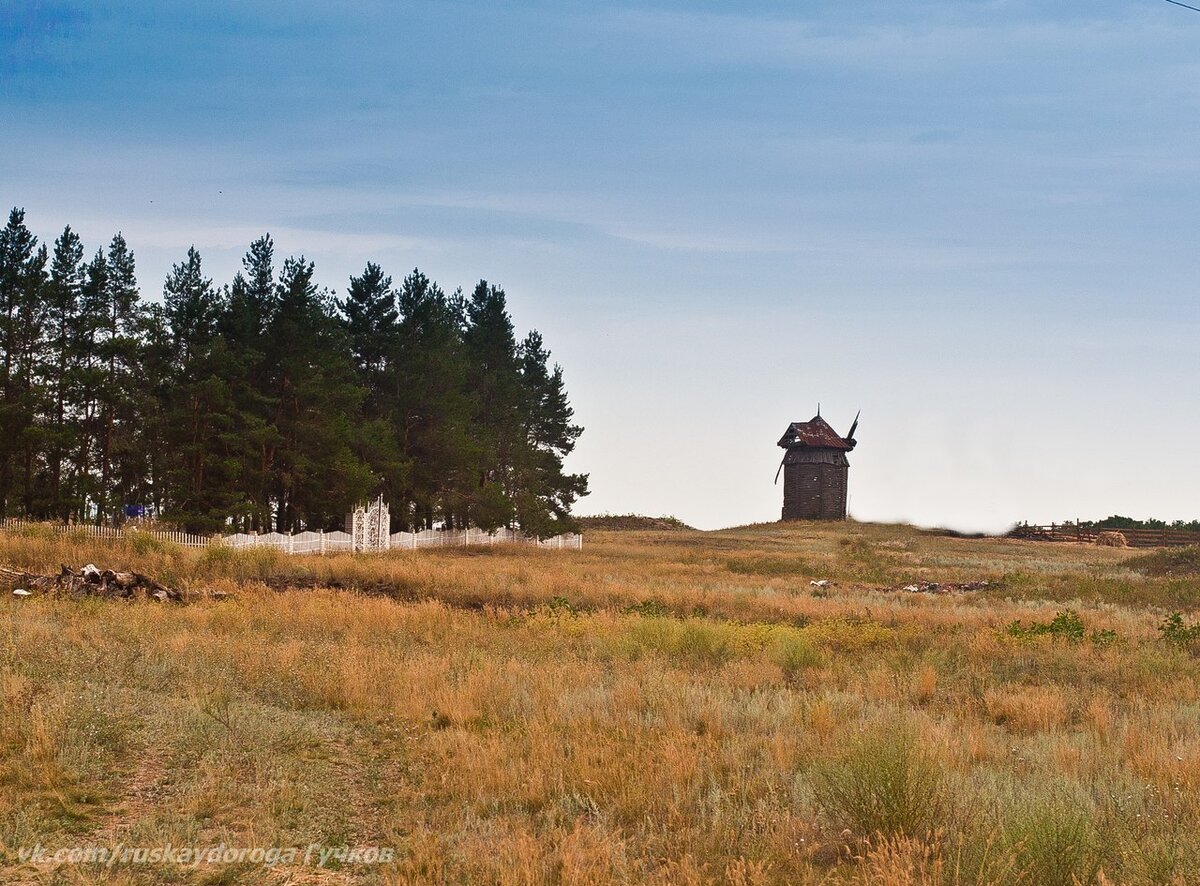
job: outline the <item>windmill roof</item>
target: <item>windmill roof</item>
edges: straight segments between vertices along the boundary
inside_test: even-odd
[[[854,448],[854,442],[841,438],[821,416],[817,415],[808,422],[794,422],[790,424],[778,444],[781,448],[789,448],[801,446],[849,451]]]

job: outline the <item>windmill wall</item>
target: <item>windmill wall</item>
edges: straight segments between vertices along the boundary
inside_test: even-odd
[[[849,463],[844,452],[828,449],[790,448],[784,458],[784,496],[782,512],[782,520],[840,520],[846,518]]]

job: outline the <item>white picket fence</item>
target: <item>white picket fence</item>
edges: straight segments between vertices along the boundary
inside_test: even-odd
[[[343,531],[323,532],[307,531],[288,535],[276,532],[257,534],[236,533],[228,536],[201,536],[183,532],[75,524],[34,524],[6,517],[0,524],[5,529],[40,525],[53,528],[56,533],[104,539],[113,539],[141,535],[189,547],[205,548],[216,545],[238,549],[253,548],[274,548],[290,554],[321,554],[353,551],[352,534]],[[525,544],[544,548],[582,550],[582,534],[568,534],[542,539],[513,530],[501,529],[492,533],[474,528],[464,530],[425,530],[418,532],[399,532],[389,535],[389,548],[411,550],[434,547],[460,547],[476,545]]]

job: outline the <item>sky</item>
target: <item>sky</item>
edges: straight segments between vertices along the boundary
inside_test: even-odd
[[[778,519],[783,493],[773,482],[785,426],[820,411],[841,432],[863,410],[849,476],[852,516],[976,530],[1114,514],[1172,519],[1200,518],[1200,396],[1197,210],[1200,205],[1200,14],[1160,0],[875,2],[455,2],[0,0],[0,205],[25,207],[27,223],[47,242],[69,223],[93,250],[121,230],[134,249],[144,298],[160,299],[163,277],[194,243],[217,281],[231,279],[250,241],[269,230],[280,254],[306,254],[323,284],[344,294],[348,277],[375,260],[397,279],[416,266],[449,289],[486,279],[505,287],[518,333],[538,327],[561,365],[584,433],[567,466],[590,474],[591,492],[577,512],[671,514],[703,529]]]

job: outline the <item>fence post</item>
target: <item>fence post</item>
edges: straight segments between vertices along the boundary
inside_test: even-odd
[[[322,556],[324,556],[326,552],[326,541],[325,534],[323,529],[318,531],[319,535],[319,551]]]

